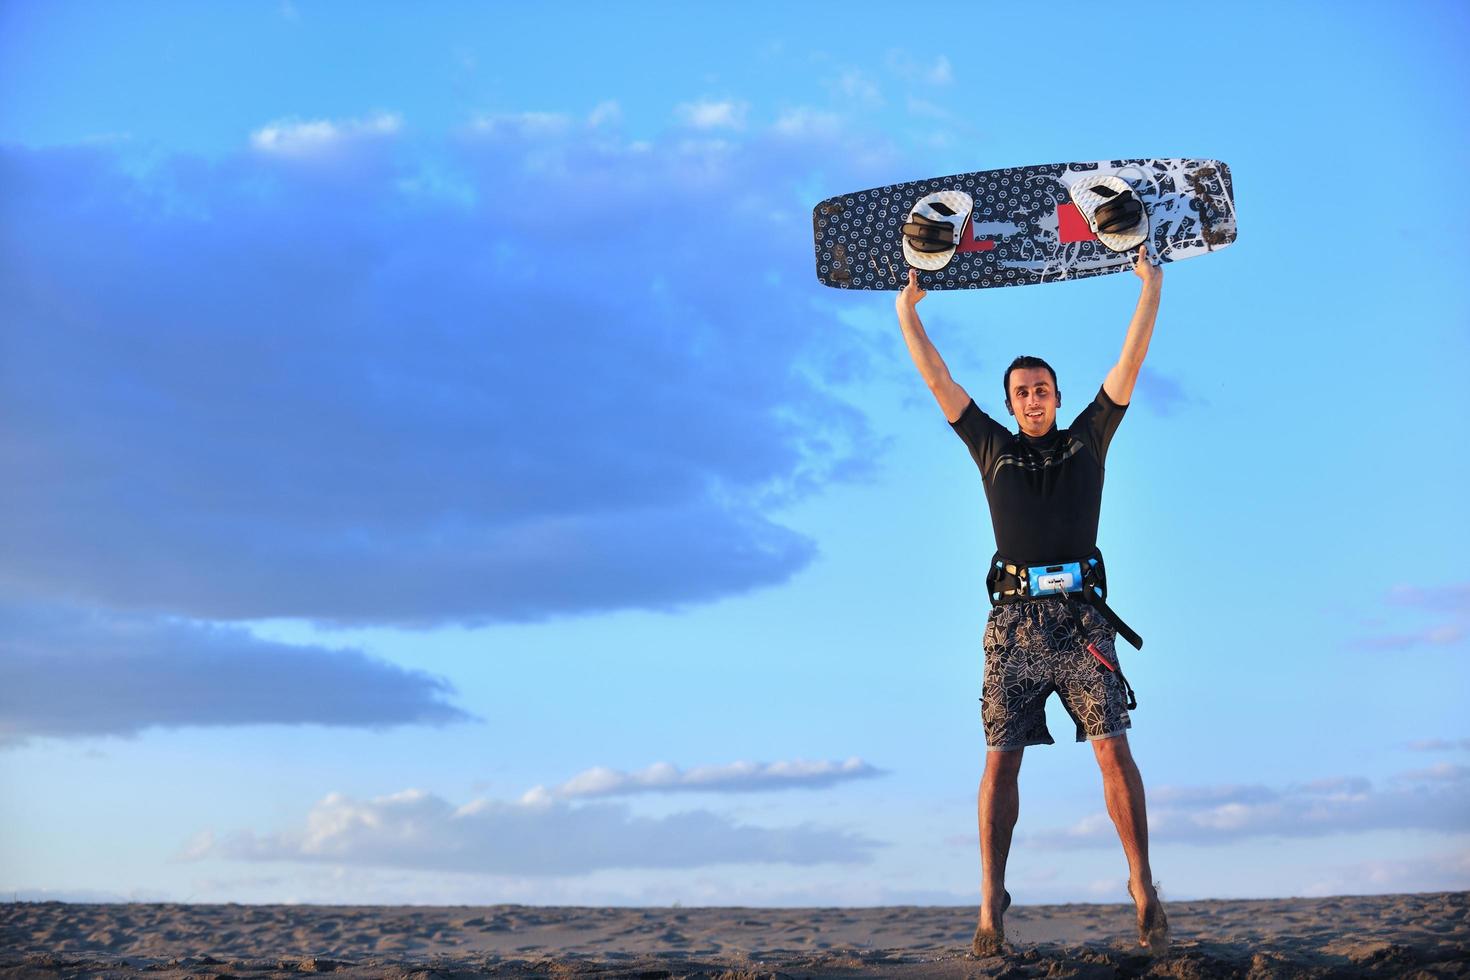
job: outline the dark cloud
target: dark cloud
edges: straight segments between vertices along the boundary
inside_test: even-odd
[[[1458,644],[1465,636],[1465,628],[1457,624],[1443,624],[1406,631],[1358,637],[1348,641],[1349,648],[1379,652],[1403,651],[1427,647],[1440,647]]]
[[[1145,364],[1141,369],[1137,381],[1137,391],[1143,395],[1141,404],[1161,416],[1168,417],[1201,400],[1187,393],[1180,381],[1156,369]],[[1133,397],[1137,400],[1137,394]]]
[[[659,818],[636,816],[623,804],[574,805],[543,800],[526,802],[482,800],[457,808],[433,794],[411,790],[367,801],[357,801],[338,794],[329,795],[312,808],[303,831],[258,836],[250,831],[218,837],[209,831],[196,838],[183,852],[186,859],[218,857],[252,861],[330,862],[341,865],[524,875],[572,875],[612,868],[688,868],[727,863],[867,863],[878,842],[853,834],[805,824],[785,829],[738,825],[726,817],[700,809]]]
[[[862,336],[813,312],[809,206],[795,185],[820,169],[827,187],[864,186],[873,154],[831,132],[754,132],[734,141],[681,131],[642,145],[564,118],[515,116],[483,121],[441,147],[411,147],[389,126],[284,133],[222,162],[166,156],[141,178],[124,173],[105,147],[0,151],[0,345],[0,465],[12,476],[0,491],[0,576],[12,597],[70,600],[219,620],[294,616],[342,624],[426,625],[524,619],[623,608],[673,608],[783,582],[813,559],[814,543],[765,515],[834,481],[864,479],[878,446],[861,412],[828,390],[834,372],[860,376],[871,355]]]
[[[1456,583],[1444,586],[1421,586],[1399,585],[1389,591],[1388,599],[1391,604],[1445,614],[1470,615],[1470,583]]]
[[[454,692],[448,681],[370,658],[358,650],[294,646],[260,640],[240,629],[168,621],[149,616],[101,613],[51,605],[0,605],[0,746],[20,744],[30,737],[131,736],[151,727],[228,726],[251,724],[313,724],[374,729],[407,724],[448,724],[476,719],[442,700]]]
[[[1164,805],[1185,807],[1218,806],[1230,804],[1254,804],[1275,800],[1278,795],[1275,791],[1259,785],[1230,785],[1214,787],[1176,786],[1165,785],[1149,791],[1148,797],[1151,803]]]
[[[1460,645],[1470,627],[1470,584],[1455,583],[1442,586],[1398,585],[1388,591],[1387,600],[1390,605],[1437,617],[1450,617],[1449,621],[1417,626],[1395,632],[1360,636],[1347,641],[1348,648],[1379,652]]]
[[[550,789],[538,786],[528,794],[528,798],[563,799],[621,796],[645,793],[692,792],[741,793],[824,788],[843,782],[886,775],[885,771],[854,757],[842,762],[793,760],[770,763],[739,762],[725,765],[696,766],[684,771],[669,763],[658,763],[633,773],[602,767],[589,769]]]
[[[1378,788],[1362,777],[1338,777],[1278,788],[1264,786],[1168,787],[1150,791],[1149,836],[1151,841],[1215,845],[1262,837],[1298,838],[1377,830],[1428,830],[1455,833],[1470,831],[1470,767],[1444,765],[1397,774],[1391,788]],[[1052,848],[1080,848],[1117,845],[1116,832],[1105,812],[1086,817],[1070,828],[1054,828],[1027,835],[1028,841]]]
[[[1442,782],[1452,784],[1462,784],[1470,781],[1470,767],[1461,766],[1448,763],[1440,763],[1427,768],[1407,771],[1398,775],[1398,779],[1408,782]]]
[[[1433,738],[1417,740],[1408,743],[1407,748],[1416,751],[1443,751],[1470,750],[1470,738],[1448,739]]]

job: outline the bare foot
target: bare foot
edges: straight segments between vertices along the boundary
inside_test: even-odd
[[[994,917],[996,921],[994,928],[983,928],[985,917],[982,910],[981,921],[982,925],[978,925],[972,942],[972,954],[978,958],[984,958],[1001,955],[1004,949],[1005,941],[1002,919],[1004,913],[1011,903],[1009,892],[1005,890],[1001,904],[1000,913]]]
[[[1169,926],[1162,904],[1158,897],[1156,885],[1149,885],[1144,901],[1140,902],[1131,882],[1128,886],[1129,896],[1133,897],[1138,909],[1139,945],[1148,951],[1151,956],[1160,956],[1166,954],[1169,944]]]

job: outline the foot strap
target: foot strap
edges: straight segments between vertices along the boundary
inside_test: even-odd
[[[916,213],[911,216],[911,220],[903,225],[901,229],[902,233],[908,240],[911,247],[922,252],[942,252],[954,248],[956,244],[956,237],[954,225],[945,221],[939,221]]]
[[[1094,213],[1095,229],[1100,233],[1111,234],[1127,232],[1137,227],[1143,214],[1143,206],[1130,189],[1120,193],[1112,199],[1098,206]],[[1096,193],[1101,193],[1105,188],[1100,186],[1092,189]]]

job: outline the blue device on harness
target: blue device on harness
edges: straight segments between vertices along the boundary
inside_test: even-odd
[[[1036,595],[1056,594],[1081,591],[1083,587],[1083,575],[1081,562],[1069,562],[1056,565],[1042,566],[1028,566],[1027,571],[1031,594]]]

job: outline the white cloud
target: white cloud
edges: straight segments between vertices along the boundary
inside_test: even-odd
[[[13,902],[54,902],[83,904],[156,903],[177,901],[178,897],[167,892],[151,889],[136,889],[126,892],[83,889],[23,888],[5,888],[4,892],[11,893]]]
[[[363,119],[298,121],[289,119],[272,122],[251,133],[250,144],[256,150],[264,153],[289,157],[308,157],[334,149],[348,142],[364,139],[389,137],[397,134],[402,128],[402,117],[393,113],[380,113]]]
[[[334,792],[312,807],[301,830],[260,836],[248,831],[223,836],[207,831],[196,836],[183,848],[179,859],[227,858],[250,861],[332,862],[343,865],[537,876],[582,874],[608,868],[689,868],[715,864],[782,863],[801,865],[868,862],[879,842],[852,833],[804,824],[794,827],[767,828],[744,825],[703,809],[656,818],[633,815],[626,805],[602,803],[575,806],[543,797],[515,802],[482,799],[457,807],[426,791],[411,789],[362,802]]]
[[[794,760],[764,764],[750,762],[692,767],[686,771],[664,761],[632,773],[601,767],[589,769],[552,788],[537,786],[521,797],[524,803],[597,797],[624,796],[638,793],[691,791],[706,792],[756,792],[796,788],[822,788],[843,781],[884,775],[883,771],[855,757],[842,762]]]
[[[833,135],[841,129],[841,117],[836,114],[806,107],[796,107],[782,112],[773,125],[774,131],[784,136],[803,137],[814,135]]]
[[[829,86],[834,89],[836,94],[846,102],[854,102],[865,108],[873,108],[883,104],[883,98],[876,82],[858,70],[846,70]]]
[[[921,116],[938,119],[948,119],[952,114],[945,108],[932,102],[911,96],[907,100],[907,105],[910,115]]]
[[[1349,647],[1372,651],[1396,651],[1425,647],[1460,645],[1470,630],[1470,583],[1453,583],[1445,586],[1429,586],[1401,584],[1390,589],[1386,598],[1390,605],[1439,617],[1449,617],[1449,621],[1417,626],[1399,632],[1358,637],[1348,642]]]
[[[106,902],[171,902],[271,904],[481,906],[507,904],[596,907],[715,906],[802,908],[843,906],[964,905],[974,901],[973,890],[962,887],[952,890],[891,881],[866,865],[761,869],[758,875],[737,864],[717,868],[616,870],[573,876],[460,873],[317,863],[267,869],[265,865],[234,865],[217,874],[196,874],[169,889],[130,893],[58,890],[5,884],[0,894],[18,893],[19,901]]]
[[[1470,831],[1470,768],[1448,764],[1398,774],[1392,779],[1397,788],[1379,789],[1362,777],[1335,777],[1277,789],[1260,785],[1208,787],[1163,787],[1150,792],[1149,825],[1150,840],[1212,845],[1259,837],[1301,838],[1382,829],[1414,829],[1453,832]],[[1028,841],[1059,848],[1110,846],[1116,843],[1115,829],[1106,814],[1098,811],[1069,827],[1048,829],[1026,835]]]
[[[621,121],[622,113],[619,103],[615,101],[610,100],[599,103],[590,113],[587,119],[588,124],[593,127],[613,125]]]
[[[697,129],[741,129],[744,125],[748,107],[746,103],[727,100],[725,101],[701,101],[681,104],[675,109],[676,116],[682,123]]]
[[[417,173],[398,178],[394,186],[404,195],[453,206],[470,212],[480,200],[480,190],[475,183],[464,176],[426,162],[421,164]]]
[[[478,114],[471,117],[468,127],[471,132],[480,135],[513,135],[532,138],[539,137],[558,136],[564,134],[571,128],[572,120],[566,114],[550,112],[527,111],[512,113]]]
[[[953,66],[946,54],[935,56],[929,53],[922,53],[917,56],[906,50],[896,49],[888,52],[884,59],[885,66],[892,75],[912,85],[926,87],[941,87],[951,85],[954,80]]]
[[[1340,866],[1322,873],[1300,891],[1307,898],[1351,894],[1374,894],[1416,892],[1463,891],[1470,887],[1470,849],[1414,858],[1391,860],[1368,860]]]

